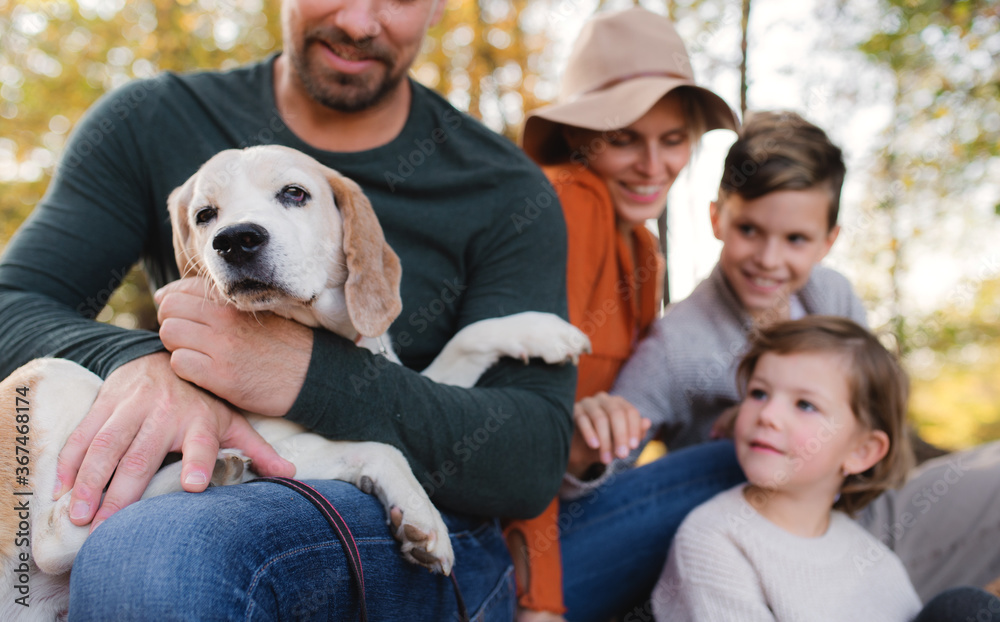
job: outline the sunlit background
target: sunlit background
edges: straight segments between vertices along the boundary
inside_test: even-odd
[[[911,414],[925,439],[950,449],[1000,437],[1000,252],[997,248],[1000,197],[1000,1],[873,0],[688,0],[641,3],[648,9],[672,16],[688,46],[698,79],[740,109],[742,37],[746,27],[746,97],[749,109],[792,108],[822,127],[845,149],[849,168],[841,221],[844,230],[828,262],[850,276],[866,303],[871,324],[900,349],[915,383]],[[0,249],[43,194],[69,132],[86,108],[104,93],[128,81],[160,72],[232,67],[270,54],[279,47],[278,3],[255,0],[87,0],[64,2],[0,0]],[[513,141],[526,111],[552,100],[569,46],[584,20],[595,11],[629,7],[629,1],[558,0],[451,0],[443,22],[433,30],[412,75]],[[714,196],[731,133],[716,131],[706,136],[697,158],[670,195],[668,243],[671,299],[682,299],[713,267],[719,248],[708,227],[707,205]],[[114,297],[99,319],[134,328],[156,322],[143,278],[136,272]]]

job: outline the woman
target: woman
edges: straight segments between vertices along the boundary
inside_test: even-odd
[[[580,488],[581,479],[600,471],[616,456],[624,458],[639,444],[649,425],[632,407],[626,419],[609,421],[592,396],[604,396],[636,344],[657,315],[661,304],[664,263],[655,238],[644,225],[663,214],[669,189],[689,160],[695,144],[706,130],[739,127],[736,115],[719,96],[694,84],[687,52],[669,19],[637,7],[626,11],[600,14],[585,25],[574,46],[563,78],[558,103],[530,113],[522,135],[522,148],[545,170],[563,206],[568,235],[568,296],[570,321],[590,336],[593,352],[580,360],[574,417],[576,425],[565,489]],[[601,505],[591,498],[576,518],[566,514],[558,519],[559,503],[555,500],[543,515],[531,521],[514,522],[506,528],[517,571],[521,621],[555,619],[564,611],[558,534],[568,517],[584,540],[591,538],[588,519],[597,519],[599,505],[613,506],[607,493]],[[570,617],[601,615],[589,597],[593,589],[580,587],[587,599],[567,599]],[[603,607],[627,606],[632,603],[612,596],[603,601]],[[679,499],[671,511],[684,512],[692,506]],[[658,572],[651,575],[642,579],[650,588]],[[567,583],[579,569],[567,567]],[[628,486],[613,486],[628,498]],[[637,525],[622,524],[635,535]],[[613,585],[602,593],[616,592]]]

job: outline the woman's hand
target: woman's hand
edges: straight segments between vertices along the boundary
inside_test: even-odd
[[[626,458],[632,450],[637,448],[651,425],[650,421],[642,417],[637,409],[624,398],[601,392],[595,395],[581,400],[574,405],[575,431],[571,448],[568,472],[578,478],[594,463],[610,464],[615,457]]]

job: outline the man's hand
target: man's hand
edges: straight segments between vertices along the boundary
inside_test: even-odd
[[[268,313],[251,314],[237,310],[231,305],[217,299],[211,287],[204,278],[192,277],[173,282],[156,292],[161,340],[171,353],[171,366],[178,376],[191,382],[243,409],[268,416],[284,416],[291,408],[301,389],[310,363],[313,340],[312,330],[296,322]]]
[[[90,410],[68,439],[58,458],[56,499],[72,488],[70,518],[73,523],[82,526],[93,521],[92,530],[118,510],[138,500],[168,452],[182,452],[181,486],[189,492],[201,492],[207,487],[220,446],[241,449],[253,462],[257,471],[265,475],[294,475],[295,468],[275,452],[248,423],[245,418],[223,402],[180,378],[171,370],[169,355],[161,352],[141,357],[121,366],[109,375]],[[110,479],[110,484],[102,502],[101,494]]]
[[[651,425],[648,419],[642,418],[638,410],[623,398],[602,392],[581,400],[574,405],[575,431],[571,447],[568,471],[572,475],[579,477],[594,463],[610,464],[614,457],[625,458],[638,446]]]

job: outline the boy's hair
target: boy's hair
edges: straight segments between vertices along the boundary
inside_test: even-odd
[[[737,378],[742,396],[761,356],[766,353],[789,354],[808,352],[838,354],[848,358],[848,383],[851,411],[867,429],[884,431],[889,439],[889,448],[885,457],[865,472],[851,475],[846,478],[834,507],[851,515],[861,509],[887,489],[901,485],[913,463],[913,457],[905,422],[908,394],[908,379],[895,356],[888,352],[875,336],[851,320],[840,317],[813,315],[798,320],[779,322],[759,331],[752,337],[749,350],[739,364]]]
[[[749,201],[779,190],[804,190],[825,186],[831,194],[828,215],[828,228],[833,229],[838,220],[841,191],[846,171],[841,149],[832,143],[823,131],[794,112],[764,112],[751,113],[743,126],[738,139],[731,147],[726,159],[720,189],[720,201],[730,194],[734,193]]]

